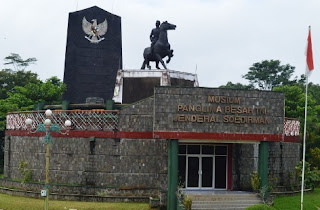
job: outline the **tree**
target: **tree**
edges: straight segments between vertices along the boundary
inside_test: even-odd
[[[285,85],[283,86],[276,87],[272,90],[279,92],[283,92],[285,95],[285,116],[287,117],[294,118],[298,118],[303,121],[304,117],[305,98],[305,94],[304,91],[302,87],[298,85],[290,86],[292,85]],[[312,100],[312,97],[308,97],[308,102],[311,106],[314,104],[314,100]]]
[[[30,64],[34,64],[37,60],[37,59],[33,57],[25,60],[22,59],[19,54],[13,53],[11,53],[11,54],[3,59],[6,61],[5,65],[13,65],[14,69],[15,70],[17,71],[22,70],[26,70],[24,69],[30,65]]]
[[[62,99],[62,95],[66,88],[65,84],[63,84],[60,80],[55,77],[53,77],[43,82],[39,80],[34,83],[29,83],[24,86],[15,86],[12,91],[7,93],[8,97],[0,100],[0,173],[2,173],[4,152],[3,150],[4,142],[4,134],[6,123],[6,116],[8,112],[17,111],[21,111],[32,110],[35,104],[39,102],[44,101],[48,104],[61,104]]]
[[[24,86],[29,83],[35,83],[41,81],[37,78],[37,74],[33,73],[30,71],[25,71],[25,68],[29,66],[31,64],[35,64],[36,60],[36,58],[29,58],[25,60],[22,59],[19,54],[13,53],[12,53],[4,59],[6,61],[5,65],[12,65],[14,68],[14,70],[10,69],[11,68],[1,70],[0,73],[0,99],[4,99],[8,97],[8,93],[12,93],[14,91],[14,87],[17,86]]]
[[[265,90],[270,90],[282,92],[285,94],[285,116],[291,118],[298,118],[300,122],[300,131],[304,131],[305,97],[305,83],[306,79],[305,75],[301,75],[299,79],[296,77],[291,79],[295,69],[296,68],[288,64],[281,66],[279,60],[265,60],[260,63],[255,63],[249,68],[249,72],[242,77],[248,79],[251,84],[247,86],[240,83],[235,83],[229,82],[224,86],[220,86],[221,88],[240,89],[251,89],[255,87]],[[308,112],[306,134],[307,141],[306,150],[306,159],[311,162],[313,167],[319,167],[320,165],[319,161],[320,153],[320,85],[311,83],[308,86],[309,90],[308,97]]]
[[[309,83],[308,88],[308,95],[311,95],[314,99],[315,101],[316,99],[316,104],[320,105],[320,85],[311,83]],[[303,84],[303,86],[305,92],[305,87]]]
[[[318,147],[313,147],[315,148],[310,148],[310,152],[311,158],[310,163],[314,166],[320,168],[320,148]]]
[[[221,87],[219,88],[232,89],[239,89],[246,90],[250,90],[254,89],[254,86],[252,84],[246,85],[244,85],[240,83],[233,83],[229,81],[226,85],[219,86]]]
[[[32,71],[23,71],[25,70],[14,71],[10,69],[5,69],[0,71],[0,88],[1,86],[0,93],[0,99],[4,99],[7,98],[9,93],[13,93],[14,91],[14,87],[17,86],[24,86],[27,84],[32,83],[36,83],[40,81],[37,77],[38,75],[35,73],[30,72]]]
[[[277,86],[297,83],[297,78],[294,79],[296,80],[290,80],[291,77],[295,69],[295,67],[288,64],[284,65],[280,65],[280,61],[278,60],[263,60],[263,61],[259,63],[260,62],[255,63],[249,68],[249,72],[242,77],[246,79],[254,86],[256,86],[260,89],[265,90],[272,90],[272,88]],[[299,79],[303,81],[303,78]]]
[[[38,75],[29,71],[25,71],[26,67],[36,62],[36,58],[29,58],[24,60],[17,54],[13,53],[5,58],[5,65],[13,65],[13,69],[4,69],[0,71],[0,174],[2,173],[3,167],[3,161],[4,153],[3,149],[4,143],[4,134],[6,123],[6,116],[8,112],[19,111],[32,110],[35,104],[44,100],[48,104],[60,104],[62,100],[62,95],[66,87],[57,77],[52,77],[43,82],[38,79]]]
[[[8,93],[8,97],[4,99],[0,99],[0,131],[4,131],[5,127],[4,128],[7,113],[14,111],[21,111],[32,110],[35,104],[44,101],[48,104],[60,104],[62,101],[62,96],[67,86],[61,82],[57,77],[52,77],[48,79],[47,78],[46,82],[39,81],[36,83],[29,83],[24,86],[15,86],[13,92]],[[55,84],[51,83],[55,81]]]
[[[306,133],[306,159],[314,166],[319,166],[319,163],[317,163],[319,156],[319,150],[315,150],[316,148],[320,148],[320,105],[319,103],[320,99],[320,95],[316,90],[320,90],[320,86],[313,84],[309,84],[311,90],[308,95],[308,110]],[[304,131],[304,127],[305,101],[305,87],[299,84],[295,85],[287,85],[273,88],[276,91],[284,92],[285,96],[285,116],[287,117],[298,118],[300,122],[300,131]]]

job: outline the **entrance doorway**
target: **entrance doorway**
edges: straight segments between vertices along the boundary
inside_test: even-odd
[[[227,155],[228,150],[226,145],[179,145],[179,185],[185,188],[190,189],[227,189]]]

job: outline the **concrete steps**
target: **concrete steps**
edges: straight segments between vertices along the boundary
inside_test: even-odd
[[[258,204],[262,203],[262,202],[261,198],[257,195],[252,193],[246,193],[236,194],[228,193],[228,194],[206,195],[189,195],[192,199],[192,210],[213,210],[217,209],[228,210],[234,209],[235,210],[242,210],[252,205]]]

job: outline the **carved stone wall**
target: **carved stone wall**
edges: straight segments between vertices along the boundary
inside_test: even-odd
[[[233,181],[233,185],[232,185],[234,190],[252,190],[251,185],[250,176],[253,171],[258,171],[259,146],[258,144],[234,144],[233,147],[233,155],[232,153],[233,167],[232,173]]]
[[[301,155],[300,154],[300,143],[278,142],[273,142],[269,144],[269,161],[268,165],[269,171],[269,175],[268,180],[271,186],[286,186],[297,185],[297,174],[295,168],[295,166],[299,163]]]
[[[125,107],[121,110],[119,118],[119,130],[122,131],[153,131],[153,113],[154,101],[153,97],[149,97],[149,98],[143,100],[137,103],[132,104]]]
[[[251,90],[253,91],[220,89],[216,88],[193,88],[185,87],[181,88],[175,87],[157,87],[155,90],[155,102],[154,131],[181,131],[211,133],[231,133],[254,134],[283,134],[284,114],[284,94],[277,92]],[[266,139],[271,141],[274,139]]]
[[[273,187],[282,186],[288,186],[297,185],[297,175],[295,167],[300,161],[300,144],[296,143],[284,142],[269,142],[268,172],[268,184]],[[233,189],[238,190],[251,190],[250,174],[254,171],[258,171],[259,149],[259,144],[234,144],[232,158],[233,156],[233,168],[232,172],[233,182]]]
[[[54,138],[54,142],[50,146],[50,170],[49,177],[50,183],[57,184],[92,186],[127,190],[127,195],[130,195],[130,191],[139,190],[141,195],[150,196],[150,191],[157,197],[161,190],[166,190],[167,186],[167,140],[146,139],[142,140],[134,139],[83,138],[66,138]],[[18,179],[22,177],[18,169],[20,160],[28,163],[27,168],[31,170],[32,180],[38,182],[44,182],[45,176],[45,144],[43,144],[41,138],[35,137],[12,136],[6,139],[5,146],[5,178]],[[113,190],[111,195],[117,195],[117,190]]]
[[[245,133],[254,136],[258,134],[274,134],[282,136],[283,132],[284,112],[283,108],[284,102],[283,94],[266,91],[257,91],[227,90],[203,88],[190,88],[160,87],[155,89],[155,96],[124,107],[120,110],[118,130],[111,131],[134,137],[109,138],[59,137],[55,138],[50,146],[50,183],[86,186],[83,191],[77,191],[73,193],[97,193],[103,191],[110,195],[120,196],[127,195],[160,196],[165,198],[167,189],[168,175],[168,140],[153,137],[153,131],[174,131],[181,135],[186,132],[194,132],[198,134],[217,133],[224,134],[229,133],[234,134]],[[45,177],[45,146],[42,142],[42,138],[36,137],[15,135],[6,137],[5,146],[5,177],[13,179],[21,178],[18,168],[20,161],[26,161],[31,172],[33,181],[43,182]],[[230,141],[224,139],[218,140],[193,137],[192,143],[233,143],[232,156],[232,190],[251,190],[250,173],[258,170],[259,144],[252,138],[250,143],[245,139],[238,139]],[[269,182],[276,185],[281,184],[288,185],[292,181],[286,177],[291,176],[295,166],[299,161],[299,143],[291,143],[269,142]],[[225,113],[227,105],[231,107],[232,103],[208,103],[208,95],[215,96],[225,96],[224,100],[233,100],[240,98],[239,103],[234,103],[235,106],[249,108],[263,108],[267,112],[259,113],[255,112],[238,114],[241,116],[248,117],[260,116],[268,119],[268,123],[241,123],[241,120],[237,122],[201,122],[206,114],[219,115],[222,120],[224,115],[237,116],[233,113]],[[204,111],[188,111],[178,110],[180,105],[193,105],[199,104],[203,107],[214,106],[220,106],[224,113],[208,113]],[[196,122],[174,121],[176,115],[200,115]],[[186,144],[190,140],[181,138]],[[275,139],[265,139],[271,141]]]

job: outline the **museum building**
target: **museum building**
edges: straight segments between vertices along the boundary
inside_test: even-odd
[[[69,43],[71,38],[69,28],[66,56],[76,56],[70,60],[66,58],[65,81],[71,87],[66,94],[62,105],[35,106],[36,111],[8,113],[5,142],[5,159],[4,172],[5,180],[0,180],[3,186],[21,187],[19,183],[8,181],[21,178],[19,163],[26,162],[31,172],[31,181],[43,183],[45,176],[45,158],[46,148],[43,142],[44,133],[40,132],[30,133],[25,123],[27,117],[33,120],[31,131],[35,130],[38,124],[45,120],[44,109],[50,109],[54,112],[51,117],[52,124],[58,124],[63,132],[65,128],[64,121],[68,119],[72,123],[68,136],[56,131],[51,133],[49,178],[51,195],[56,198],[63,194],[63,199],[84,200],[107,200],[128,199],[134,201],[145,201],[151,197],[159,197],[162,205],[174,206],[176,202],[176,192],[178,188],[203,191],[208,190],[243,191],[252,190],[250,179],[252,172],[257,171],[261,179],[261,186],[272,185],[290,186],[296,182],[295,166],[300,162],[299,120],[285,117],[285,98],[283,93],[270,91],[250,90],[235,90],[216,88],[199,87],[197,75],[180,71],[164,70],[119,70],[119,62],[109,63],[101,58],[101,65],[90,65],[102,66],[93,70],[80,69],[75,77],[73,71],[80,63],[71,63],[83,54],[93,56],[103,56],[88,52],[88,40],[77,37],[80,41],[77,45],[75,40]],[[102,13],[101,23],[104,19],[111,20],[119,29],[120,19],[94,6],[87,15],[87,19],[94,19],[89,15]],[[69,14],[69,20],[73,18],[80,24],[87,10]],[[27,187],[29,191],[40,192],[42,184],[28,183]],[[82,84],[77,87],[76,80],[91,83],[90,88]],[[122,59],[121,50],[112,55],[118,61]],[[101,44],[110,42],[117,44],[114,40],[106,38]],[[74,47],[84,47],[76,53]],[[110,20],[108,30],[112,30],[112,24]],[[119,42],[121,49],[121,32]],[[86,58],[89,63],[93,59]],[[106,67],[112,70],[105,71]]]
[[[251,190],[250,175],[253,171],[257,171],[264,182],[271,182],[275,185],[290,185],[296,181],[291,175],[300,159],[299,136],[299,121],[284,118],[284,94],[279,92],[251,90],[252,91],[196,87],[189,86],[183,87],[172,86],[172,83],[187,83],[197,85],[196,75],[167,70],[137,71],[119,70],[114,100],[130,100],[137,95],[131,95],[133,86],[153,89],[152,95],[128,104],[112,104],[110,110],[98,109],[99,104],[90,104],[96,109],[87,110],[75,109],[69,110],[73,106],[80,106],[69,104],[68,110],[53,110],[52,121],[63,126],[64,119],[70,119],[73,124],[68,136],[57,133],[51,133],[54,138],[50,151],[50,183],[66,183],[82,186],[78,188],[69,189],[72,193],[93,194],[102,191],[111,196],[138,196],[143,197],[156,196],[164,199],[179,187],[187,189],[208,190]],[[45,148],[42,140],[44,134],[40,132],[32,134],[28,132],[24,122],[27,117],[34,119],[34,126],[44,120],[44,111],[8,113],[5,147],[5,177],[15,179],[22,177],[18,169],[20,160],[27,162],[32,175],[32,180],[42,182],[44,178]],[[151,80],[158,84],[164,81],[170,82],[171,86],[159,86],[152,88]],[[126,87],[126,80],[130,86]]]

